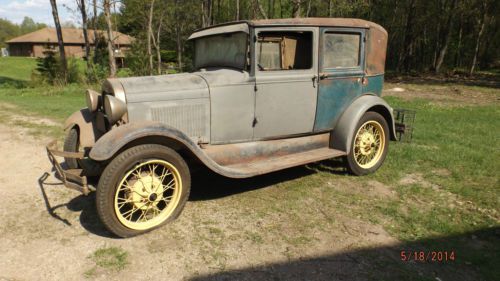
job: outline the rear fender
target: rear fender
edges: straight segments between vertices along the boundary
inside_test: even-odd
[[[352,140],[354,136],[354,131],[358,122],[365,112],[370,111],[374,111],[382,115],[386,120],[389,127],[390,139],[392,140],[396,140],[395,126],[394,123],[393,111],[386,101],[375,95],[363,95],[357,99],[344,111],[337,124],[332,132],[331,141],[331,146],[336,149],[349,153],[351,148]]]

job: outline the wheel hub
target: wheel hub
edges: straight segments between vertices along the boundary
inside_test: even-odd
[[[140,209],[145,210],[152,206],[156,206],[162,197],[163,190],[161,180],[155,175],[143,173],[135,182],[132,186],[132,191],[130,194],[130,200],[132,201],[136,208]]]
[[[360,142],[360,151],[362,155],[370,155],[373,151],[374,146],[375,148],[375,139],[374,135],[369,132],[366,132],[362,134]]]

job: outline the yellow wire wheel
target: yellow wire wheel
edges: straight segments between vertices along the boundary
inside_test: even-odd
[[[354,158],[356,162],[361,168],[365,169],[369,169],[375,166],[380,160],[384,150],[385,146],[385,133],[383,128],[381,124],[374,120],[370,120],[361,125],[356,134],[354,142]]]
[[[188,199],[191,185],[190,172],[187,163],[177,151],[165,146],[157,144],[142,144],[127,149],[116,156],[106,167],[102,173],[96,191],[96,208],[101,221],[108,230],[120,237],[130,237],[144,233],[172,221],[180,215]]]
[[[363,175],[371,173],[377,170],[382,164],[386,157],[389,138],[389,131],[387,122],[383,116],[376,112],[366,112],[361,118],[353,131],[351,147],[349,154],[347,156],[347,167],[354,175]]]
[[[170,163],[163,160],[155,159],[138,164],[125,174],[116,190],[114,202],[114,206],[115,214],[120,222],[125,226],[131,229],[138,230],[144,230],[152,228],[159,225],[169,218],[180,202],[182,187],[182,179],[177,169]]]

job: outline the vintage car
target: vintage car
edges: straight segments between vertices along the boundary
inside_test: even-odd
[[[372,173],[380,167],[386,157],[389,141],[396,138],[393,110],[381,97],[384,78],[387,32],[377,24],[359,19],[329,18],[309,18],[244,21],[222,24],[195,31],[188,39],[194,43],[194,72],[159,76],[107,79],[103,84],[101,93],[87,90],[87,107],[73,114],[65,123],[66,137],[63,151],[58,151],[54,142],[46,148],[57,173],[66,186],[87,193],[95,189],[96,206],[101,221],[113,233],[121,237],[129,237],[149,231],[175,219],[181,212],[188,198],[191,181],[191,167],[202,164],[218,174],[232,178],[247,178],[295,166],[343,156],[348,170],[357,176]],[[95,188],[87,182],[92,176],[99,179]],[[65,158],[66,168],[56,160],[55,156]]]

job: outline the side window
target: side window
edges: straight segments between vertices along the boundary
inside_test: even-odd
[[[312,50],[312,32],[259,32],[257,46],[258,54],[258,67],[260,71],[289,70],[293,70],[308,69],[312,68],[312,59],[313,55]]]
[[[356,67],[360,65],[360,52],[361,34],[355,33],[332,33],[328,32],[324,34],[323,41],[323,68],[343,68]]]

